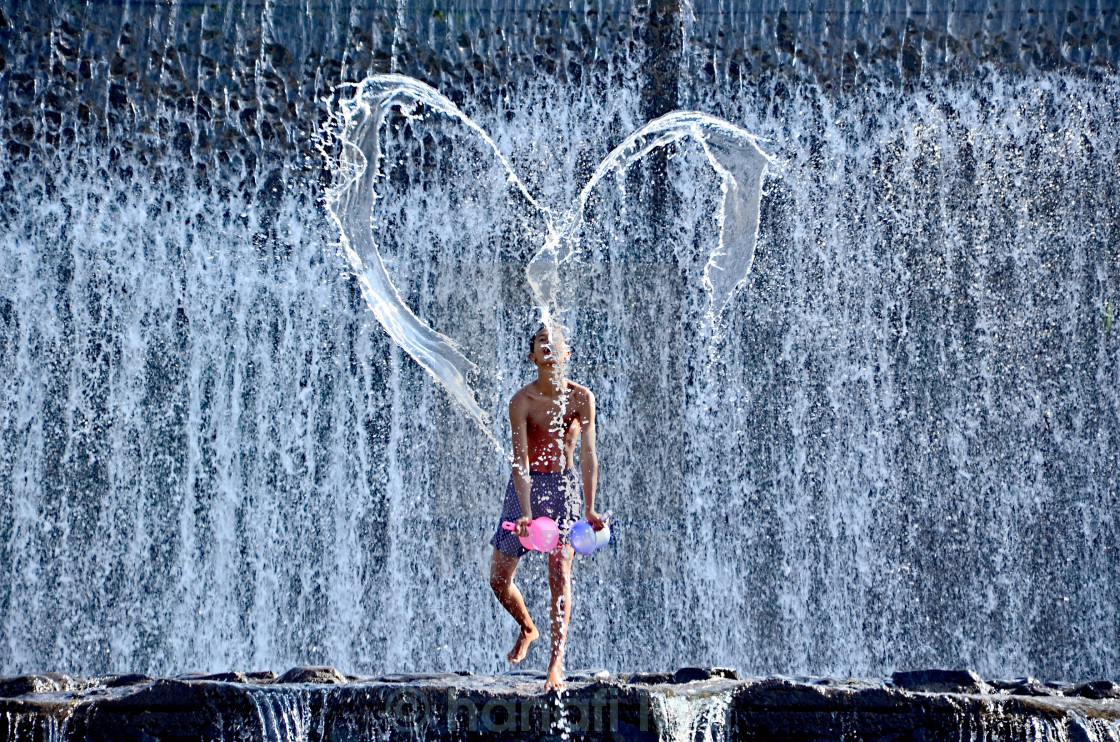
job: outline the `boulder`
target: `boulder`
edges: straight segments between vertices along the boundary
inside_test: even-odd
[[[327,666],[308,666],[292,668],[271,682],[275,684],[290,684],[294,683],[317,684],[345,684],[348,680],[340,671],[333,667]]]
[[[1012,695],[1042,697],[1047,697],[1060,696],[1063,694],[1058,689],[1047,686],[1034,679],[1029,679],[1025,682],[1012,687],[1007,691]]]
[[[0,678],[0,697],[16,697],[31,694],[36,694],[66,691],[76,687],[73,679],[66,675],[55,673],[27,675],[6,678]]]
[[[124,675],[109,676],[103,679],[104,687],[111,688],[125,687],[154,682],[155,679],[143,674],[126,674]]]
[[[979,694],[992,692],[992,688],[973,672],[968,670],[931,670],[897,672],[892,675],[892,683],[900,689],[915,692],[956,693]]]
[[[1101,680],[1083,683],[1074,687],[1071,694],[1092,699],[1113,699],[1120,698],[1120,685],[1112,681],[1106,680]]]
[[[670,672],[634,672],[625,677],[628,683],[646,685],[652,684],[665,684],[672,683],[674,674]]]

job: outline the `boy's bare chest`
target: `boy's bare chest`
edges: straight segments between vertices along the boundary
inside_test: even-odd
[[[550,432],[556,432],[568,429],[578,416],[570,400],[567,405],[562,407],[559,403],[545,400],[532,403],[528,412],[527,419],[529,434],[546,435]]]

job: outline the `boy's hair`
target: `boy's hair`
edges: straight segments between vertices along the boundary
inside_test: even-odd
[[[542,329],[546,329],[546,326],[542,324],[538,326],[536,330],[530,335],[529,342],[529,352],[531,353],[535,352],[535,341],[537,336]],[[555,331],[559,334],[563,341],[565,338],[564,333],[562,329],[558,327],[554,327]]]
[[[529,341],[529,352],[534,354],[535,350],[535,340],[541,329],[545,327],[542,323],[530,336]]]

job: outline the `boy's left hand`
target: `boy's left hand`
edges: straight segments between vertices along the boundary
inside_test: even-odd
[[[601,530],[609,523],[609,517],[600,514],[593,510],[588,510],[585,515],[585,518],[595,531]]]

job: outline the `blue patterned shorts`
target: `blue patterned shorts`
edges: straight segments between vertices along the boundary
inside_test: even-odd
[[[581,499],[580,490],[580,478],[575,467],[559,472],[530,472],[532,518],[546,516],[555,520],[560,528],[560,544],[568,544],[570,527],[580,516]],[[523,547],[515,533],[501,528],[501,521],[516,521],[522,514],[512,474],[507,487],[498,530],[490,541],[491,545],[507,556],[519,557],[529,551]]]

